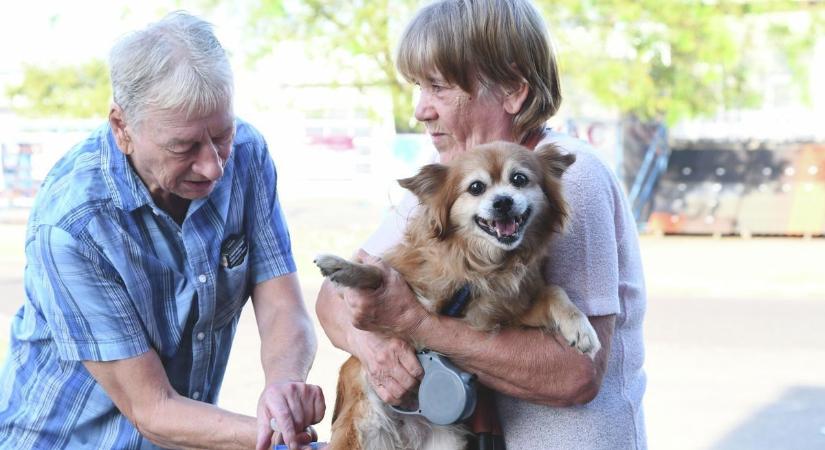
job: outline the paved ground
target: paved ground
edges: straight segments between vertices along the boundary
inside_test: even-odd
[[[825,267],[822,263],[825,240],[674,238],[644,237],[642,245],[649,295],[649,307],[646,322],[647,367],[649,382],[645,402],[650,449],[696,450],[825,449]],[[306,301],[311,310],[321,280],[310,263],[316,253],[331,251],[345,256],[358,246],[381,215],[380,209],[370,204],[344,201],[326,202],[305,199],[298,203],[286,205]],[[258,337],[249,307],[243,315],[219,404],[234,411],[252,414],[263,381],[258,369]],[[22,301],[23,229],[18,225],[1,225],[0,230],[0,330],[8,330],[8,319]],[[322,386],[332,407],[338,367],[346,356],[330,346],[319,327],[320,349],[309,380]],[[7,331],[0,332],[0,358],[5,352]],[[328,438],[328,421],[319,426],[322,439]]]

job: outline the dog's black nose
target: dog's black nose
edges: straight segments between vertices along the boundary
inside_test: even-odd
[[[507,196],[499,196],[494,199],[493,203],[493,207],[496,212],[501,213],[506,213],[510,211],[513,205],[513,201],[511,197]]]

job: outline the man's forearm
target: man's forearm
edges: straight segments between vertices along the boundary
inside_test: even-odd
[[[223,410],[213,405],[192,400],[181,396],[175,395],[160,404],[150,413],[136,424],[140,433],[155,444],[163,448],[186,449],[247,449],[255,448],[256,440],[256,418],[250,417]]]
[[[261,342],[261,360],[267,384],[277,381],[304,381],[313,362],[317,348],[317,341],[312,323],[303,303],[297,276],[293,273],[267,280],[255,286],[252,299]]]
[[[304,315],[293,315],[285,314],[275,320],[270,329],[261,331],[261,360],[267,384],[278,381],[305,381],[314,360],[317,349],[317,341],[311,321]]]
[[[429,315],[413,333],[412,338],[420,345],[448,355],[452,361],[465,369],[478,375],[480,382],[500,392],[530,401],[556,406],[564,406],[585,403],[596,395],[602,378],[613,328],[613,315],[606,319],[594,318],[593,323],[605,348],[596,357],[595,361],[571,348],[554,335],[535,329],[504,329],[495,333],[477,331],[454,319],[433,315]]]
[[[189,399],[179,394],[172,388],[157,353],[151,350],[132,358],[105,362],[83,361],[84,366],[106,392],[118,408],[135,426],[141,434],[161,447],[173,448],[228,449],[253,448],[256,440],[255,419],[220,409],[213,405]]]

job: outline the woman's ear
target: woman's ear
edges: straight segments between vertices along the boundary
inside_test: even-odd
[[[515,115],[519,113],[523,106],[529,92],[529,88],[526,80],[521,80],[515,89],[507,88],[504,92],[503,107],[508,114]]]

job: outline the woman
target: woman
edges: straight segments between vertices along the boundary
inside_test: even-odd
[[[398,273],[374,256],[398,242],[414,200],[404,201],[395,217],[389,219],[358,253],[358,258],[383,268],[384,287],[374,293],[338,288],[325,281],[315,307],[324,330],[336,346],[356,356],[366,366],[372,386],[385,402],[396,405],[408,390],[415,389],[422,373],[408,340],[447,355],[455,364],[477,375],[481,383],[497,392],[498,413],[508,448],[644,449],[646,442],[641,400],[644,390],[642,327],[646,298],[635,224],[617,179],[585,143],[545,128],[546,121],[558,110],[561,98],[557,68],[544,23],[535,8],[526,0],[440,0],[420,10],[408,26],[400,42],[397,64],[399,72],[422,91],[414,116],[424,124],[443,163],[481,143],[499,140],[513,141],[532,149],[550,141],[576,156],[576,163],[565,172],[563,182],[571,216],[566,232],[556,237],[550,248],[554,263],[546,268],[546,280],[565,289],[573,302],[587,315],[603,346],[594,361],[567,346],[558,336],[533,329],[506,329],[492,335],[476,331],[456,320],[424,311]]]

